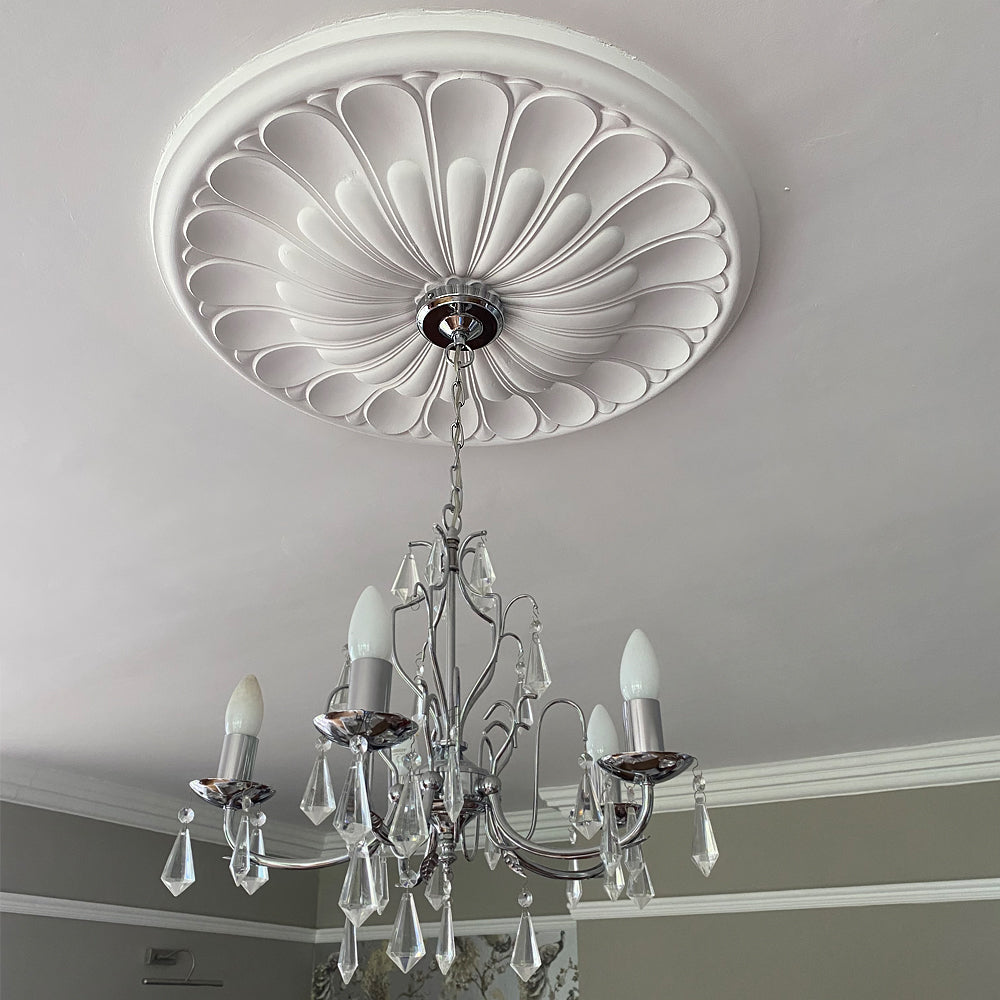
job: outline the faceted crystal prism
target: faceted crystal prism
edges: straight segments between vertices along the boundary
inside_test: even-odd
[[[623,859],[627,872],[631,875],[639,871],[644,865],[644,861],[641,844],[633,844],[625,849]]]
[[[235,884],[239,886],[250,870],[250,829],[248,813],[248,809],[244,808],[241,812],[235,843],[230,860],[230,870]]]
[[[625,890],[626,886],[626,881],[624,871],[624,866],[619,864],[607,872],[603,885],[608,898],[612,901],[617,901]]]
[[[186,890],[196,880],[189,831],[187,825],[194,816],[193,810],[187,808],[180,810],[178,816],[182,824],[169,853],[161,875],[161,883],[176,897]]]
[[[410,857],[427,841],[429,834],[428,822],[424,809],[423,792],[420,785],[420,774],[413,770],[406,780],[390,825],[389,838],[406,857]]]
[[[435,531],[435,537],[426,566],[426,574],[429,585],[433,587],[440,586],[445,580],[445,547],[441,537]]]
[[[349,984],[358,966],[358,959],[356,927],[349,918],[346,920],[337,963],[344,985]]]
[[[582,770],[572,817],[572,822],[575,828],[587,839],[591,839],[603,823],[603,816],[596,796],[590,767],[586,764]]]
[[[488,839],[484,852],[485,858],[490,870],[495,870],[501,858],[500,850],[492,841]]]
[[[425,889],[425,897],[435,910],[440,910],[445,901],[449,899],[451,894],[451,881],[446,872],[443,864],[438,863]]]
[[[241,883],[243,889],[251,896],[269,880],[269,871],[267,866],[259,864],[251,859],[248,871]],[[265,851],[263,833],[261,828],[266,818],[263,812],[251,818],[251,851],[259,856],[265,856]]]
[[[480,538],[475,547],[469,581],[469,586],[474,593],[480,596],[485,596],[492,593],[496,577],[484,538]]]
[[[571,912],[581,900],[583,892],[583,886],[581,880],[572,880],[567,883],[566,894],[568,907]]]
[[[414,554],[410,550],[404,557],[391,589],[392,594],[404,603],[410,601],[417,594],[417,587],[420,581]]]
[[[300,804],[300,809],[314,825],[319,825],[334,812],[336,805],[332,779],[326,754],[330,745],[326,740],[317,741],[318,752],[308,779]]]
[[[380,916],[387,907],[390,897],[389,893],[388,864],[384,850],[380,850],[374,863],[375,869],[377,911]]]
[[[451,903],[449,899],[444,904],[435,956],[438,967],[442,975],[446,978],[456,956],[456,948],[452,915]]]
[[[388,956],[405,975],[427,954],[412,894],[408,891],[403,893],[391,936],[386,949]]]
[[[545,654],[537,630],[532,636],[529,646],[524,684],[525,691],[540,697],[551,684],[551,679],[546,660]]]
[[[374,872],[371,860],[363,844],[355,844],[350,851],[350,857],[339,901],[339,906],[348,918],[356,927],[360,927],[377,909],[378,899]]]
[[[600,843],[600,855],[606,871],[610,872],[612,868],[620,867],[622,861],[620,848],[617,836],[617,830],[614,809],[609,805],[605,810]]]
[[[453,745],[448,747],[445,768],[442,798],[446,812],[453,824],[457,826],[460,815],[464,805],[464,795],[458,747]]]
[[[340,799],[334,814],[333,827],[349,847],[369,839],[372,834],[372,824],[365,779],[363,761],[359,758],[350,767]]]
[[[510,963],[510,967],[523,982],[527,982],[530,978],[541,966],[541,960],[531,916],[525,907],[522,911],[513,947]]]
[[[706,877],[710,875],[719,856],[719,852],[706,805],[703,801],[696,801],[694,819],[694,831],[692,843],[692,860],[701,873]]]
[[[644,863],[639,870],[631,874],[628,880],[627,893],[629,898],[633,900],[641,911],[655,895],[647,865]]]

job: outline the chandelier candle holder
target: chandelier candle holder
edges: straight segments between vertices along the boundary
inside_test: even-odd
[[[338,966],[346,984],[357,970],[357,928],[388,906],[391,882],[402,890],[386,952],[405,974],[427,954],[413,896],[420,885],[442,919],[435,960],[446,976],[455,955],[451,893],[459,859],[472,861],[481,845],[492,869],[502,860],[515,874],[565,880],[569,907],[579,902],[583,880],[601,879],[611,900],[625,893],[641,908],[654,896],[641,846],[653,811],[654,787],[694,766],[692,755],[665,750],[659,698],[659,668],[652,645],[641,629],[632,632],[620,662],[625,748],[609,711],[598,704],[587,719],[579,703],[561,697],[535,713],[532,706],[551,685],[538,602],[527,592],[506,601],[498,591],[485,530],[463,534],[462,410],[476,353],[503,331],[501,299],[483,284],[454,278],[427,288],[417,303],[417,331],[446,354],[452,407],[450,492],[431,540],[410,542],[392,587],[397,603],[390,610],[375,586],[364,589],[351,617],[344,675],[313,722],[321,738],[300,808],[316,824],[331,819],[347,850],[318,858],[287,858],[264,850],[260,805],[275,793],[252,777],[264,707],[259,684],[253,675],[240,681],[226,709],[224,741],[217,776],[190,782],[197,795],[223,810],[222,831],[232,851],[230,868],[235,883],[251,894],[267,882],[269,870],[346,867],[340,905],[347,918]],[[578,717],[584,749],[568,847],[534,840],[539,805],[539,750],[544,720],[557,705]],[[503,811],[502,774],[532,734],[534,738],[534,787],[530,827],[520,834]],[[540,968],[539,952],[530,913],[531,893],[524,889],[517,898],[522,910],[510,967],[525,982]],[[195,881],[187,826],[194,813],[186,808],[179,815],[182,827],[161,878],[175,896]],[[707,876],[719,855],[705,804],[705,783],[699,772],[695,780],[696,824],[692,859]],[[458,625],[462,614],[489,634],[489,652],[473,678],[461,666],[457,652]],[[423,638],[410,671],[400,651],[398,621],[403,614],[419,616]],[[335,798],[326,754],[335,745],[351,754],[343,791]],[[393,676],[403,683],[414,702],[412,717],[389,710]],[[389,789],[381,812],[370,792],[375,761],[387,768]],[[478,707],[504,676],[512,696]],[[514,629],[514,614],[523,608],[530,613],[527,633]],[[416,554],[426,555],[422,574]]]

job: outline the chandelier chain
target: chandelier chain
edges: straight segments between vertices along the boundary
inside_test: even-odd
[[[452,399],[455,418],[451,431],[453,454],[453,462],[450,469],[451,489],[449,503],[445,505],[443,512],[444,526],[449,535],[458,536],[461,532],[463,502],[464,498],[461,461],[461,451],[465,443],[465,437],[461,416],[461,409],[468,397],[465,382],[464,369],[472,363],[474,353],[467,348],[464,339],[456,337],[447,353],[452,363],[454,371],[454,380],[452,386]]]

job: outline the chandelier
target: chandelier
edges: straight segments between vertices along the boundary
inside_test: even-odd
[[[451,901],[452,881],[482,846],[491,870],[502,860],[514,873],[566,881],[570,909],[581,899],[583,879],[600,879],[612,901],[626,894],[642,909],[655,894],[641,844],[653,811],[654,787],[697,765],[692,755],[665,750],[659,700],[659,671],[654,650],[643,632],[635,629],[624,648],[620,675],[625,739],[622,745],[608,709],[597,704],[587,721],[581,705],[563,697],[551,701],[535,715],[533,705],[551,685],[538,602],[528,593],[507,600],[499,593],[484,530],[463,534],[462,410],[476,353],[501,334],[504,320],[501,299],[482,283],[453,279],[427,290],[418,302],[417,329],[445,354],[450,375],[452,406],[450,492],[431,540],[410,542],[391,589],[398,602],[390,611],[375,586],[363,590],[350,621],[344,674],[313,723],[319,734],[316,758],[299,808],[316,824],[331,819],[347,850],[328,856],[298,860],[265,850],[261,807],[275,792],[253,774],[264,707],[259,684],[251,674],[239,683],[226,709],[224,739],[216,775],[189,783],[198,796],[222,809],[222,830],[231,850],[229,867],[235,883],[252,895],[268,880],[269,870],[346,867],[339,904],[347,917],[337,965],[346,984],[358,967],[357,928],[388,906],[393,883],[402,891],[386,953],[407,974],[427,953],[413,895],[420,885],[442,919],[434,958],[445,976],[456,956]],[[540,737],[544,718],[558,705],[579,718],[583,748],[576,802],[569,816],[569,846],[556,846],[533,839],[537,822]],[[534,783],[530,825],[520,833],[503,809],[501,777],[530,734],[534,737]],[[531,893],[523,889],[517,899],[522,910],[509,965],[524,982],[542,965],[530,913]],[[195,881],[189,833],[193,809],[179,812],[181,826],[161,878],[175,896]],[[705,779],[694,769],[695,826],[692,859],[706,877],[719,855],[705,803]],[[489,635],[489,653],[473,675],[459,660],[457,638],[462,616]],[[399,647],[397,621],[406,614],[419,617],[423,637],[410,671]],[[334,745],[350,752],[346,781],[336,797],[327,756]],[[408,717],[389,711],[392,678],[402,681],[414,701]],[[382,808],[372,797],[373,771],[378,765],[388,772],[388,796]],[[512,619],[524,609],[531,615],[527,632],[516,630]],[[512,693],[481,708],[497,687]]]

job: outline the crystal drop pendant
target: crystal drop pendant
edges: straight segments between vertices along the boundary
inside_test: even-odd
[[[440,911],[444,902],[449,899],[451,892],[451,882],[445,870],[444,865],[439,863],[436,867],[425,889],[425,897],[434,909]]]
[[[645,862],[638,871],[632,873],[628,881],[627,893],[629,898],[633,900],[641,911],[655,895],[647,866]]]
[[[195,880],[195,874],[189,830],[185,824],[178,832],[169,853],[161,875],[161,881],[168,890],[176,897],[186,890]]]
[[[358,759],[349,769],[341,796],[334,814],[333,824],[336,831],[349,847],[368,839],[372,833],[372,824],[362,760]]]
[[[529,646],[524,684],[525,691],[538,696],[542,695],[551,684],[551,679],[547,664],[545,654],[537,631],[532,637]]]
[[[412,551],[408,551],[403,559],[391,589],[392,594],[405,604],[417,595],[417,587],[420,581],[415,558]]]
[[[514,704],[518,706],[518,721],[523,727],[531,728],[534,724],[534,719],[531,701],[531,698],[526,697],[527,693],[523,678],[518,680],[515,688],[514,699]]]
[[[531,916],[526,909],[523,908],[514,943],[510,962],[510,966],[515,973],[523,982],[527,982],[530,978],[541,966],[541,960]]]
[[[488,839],[484,852],[485,858],[490,870],[495,870],[501,858],[500,850],[492,841]]]
[[[567,885],[566,892],[568,909],[572,911],[581,900],[583,892],[583,886],[581,880],[571,880]]]
[[[403,893],[391,936],[386,949],[388,956],[405,975],[427,954],[412,894],[408,891]]]
[[[432,546],[426,565],[426,574],[429,585],[433,587],[440,586],[445,580],[445,547],[440,535],[435,532],[435,540]]]
[[[387,859],[384,851],[380,851],[375,862],[375,870],[377,909],[379,916],[385,911],[390,898]]]
[[[692,860],[701,873],[706,877],[710,875],[719,856],[719,852],[707,808],[704,802],[695,802],[694,833],[692,843]]]
[[[617,901],[626,887],[626,882],[624,873],[624,869],[622,865],[617,865],[607,872],[603,885],[608,898],[612,901]]]
[[[358,966],[358,959],[356,927],[349,918],[346,920],[337,963],[344,985],[349,984]]]
[[[452,915],[451,901],[446,900],[443,907],[442,915],[435,956],[438,967],[442,975],[446,978],[456,956],[456,948]]]
[[[428,840],[429,830],[424,805],[419,773],[413,771],[407,778],[393,816],[389,831],[389,838],[406,857],[410,857]]]
[[[630,874],[634,874],[641,870],[644,865],[644,860],[642,852],[642,848],[640,844],[633,844],[624,850],[623,860],[626,869]]]
[[[351,922],[359,928],[377,909],[377,891],[372,863],[367,851],[362,844],[357,844],[350,849],[350,858],[339,901],[339,906]]]
[[[607,872],[614,868],[621,866],[621,853],[617,835],[615,812],[611,806],[607,806],[604,813],[600,845],[600,856]]]
[[[332,779],[327,758],[327,749],[330,745],[323,740],[323,747],[318,753],[307,781],[300,805],[300,809],[314,825],[319,825],[335,811],[336,805]]]
[[[251,896],[269,880],[269,871],[267,866],[259,864],[251,859],[248,871],[241,883],[243,889]],[[251,835],[251,851],[260,856],[265,856],[263,832],[259,826],[254,826]]]
[[[250,870],[250,829],[248,813],[248,809],[242,809],[234,846],[230,860],[230,870],[235,884],[239,886]]]
[[[590,767],[586,765],[583,769],[578,787],[576,800],[572,818],[573,825],[586,839],[591,839],[603,823],[603,816],[595,792]]]
[[[496,577],[484,538],[479,538],[474,551],[469,582],[469,586],[474,593],[480,596],[485,596],[492,593]]]
[[[450,746],[447,751],[442,798],[446,812],[453,824],[457,826],[464,804],[464,795],[459,757],[459,751],[457,746]]]

